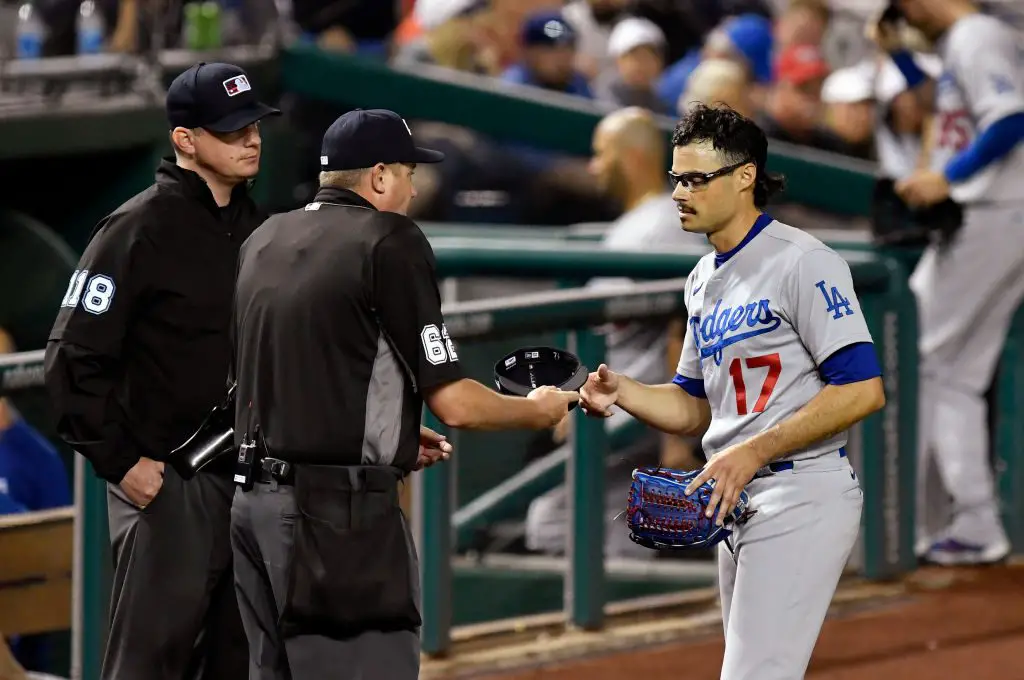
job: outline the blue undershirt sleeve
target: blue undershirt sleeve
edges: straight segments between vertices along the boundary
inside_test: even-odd
[[[841,385],[864,381],[881,376],[882,372],[878,360],[873,343],[867,342],[861,342],[845,346],[832,354],[819,366],[819,372],[825,383],[832,385]]]
[[[673,380],[673,384],[677,385],[693,397],[703,399],[707,399],[704,383],[703,379],[691,378],[677,374]]]
[[[950,160],[945,169],[945,176],[951,182],[961,182],[968,179],[978,172],[1009,154],[1024,137],[1024,113],[1015,113],[995,122],[986,129],[964,150]]]

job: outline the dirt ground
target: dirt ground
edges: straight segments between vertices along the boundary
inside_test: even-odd
[[[953,680],[1024,680],[1024,566],[957,570],[923,569],[912,577],[909,596],[887,606],[843,613],[828,620],[819,639],[806,678],[813,680],[931,680],[938,678]],[[604,680],[638,678],[645,680],[717,680],[724,645],[720,634],[664,646],[510,674],[487,676],[493,680]]]

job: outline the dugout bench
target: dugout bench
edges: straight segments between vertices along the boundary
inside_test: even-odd
[[[0,632],[5,636],[43,633],[67,630],[71,627],[72,612],[73,539],[75,511],[71,506],[49,510],[0,516],[0,623]]]

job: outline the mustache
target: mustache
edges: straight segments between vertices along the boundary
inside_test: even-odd
[[[676,205],[680,211],[689,214],[696,214],[696,211],[691,207],[682,203],[677,202]]]

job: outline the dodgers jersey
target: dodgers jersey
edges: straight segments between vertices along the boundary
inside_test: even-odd
[[[936,84],[936,115],[933,133],[932,169],[942,171],[952,158],[969,146],[979,134],[992,124],[1010,115],[1024,112],[1024,52],[1020,43],[1020,34],[996,17],[974,13],[957,21],[942,38],[938,46],[943,63],[943,70]],[[1020,202],[1023,198],[1019,186],[1020,176],[1024,171],[1024,145],[1019,145],[1003,159],[988,166],[966,181],[952,185],[952,198],[961,203],[992,202]]]
[[[703,257],[688,278],[686,301],[689,319],[677,373],[684,378],[702,380],[712,414],[710,426],[702,441],[707,456],[748,439],[784,420],[808,403],[825,386],[817,368],[836,351],[855,343],[873,342],[855,292],[849,267],[842,257],[812,235],[762,215],[746,238],[721,265],[716,266],[715,252]],[[847,443],[848,434],[844,431],[786,456],[782,460],[798,460],[834,452]]]

